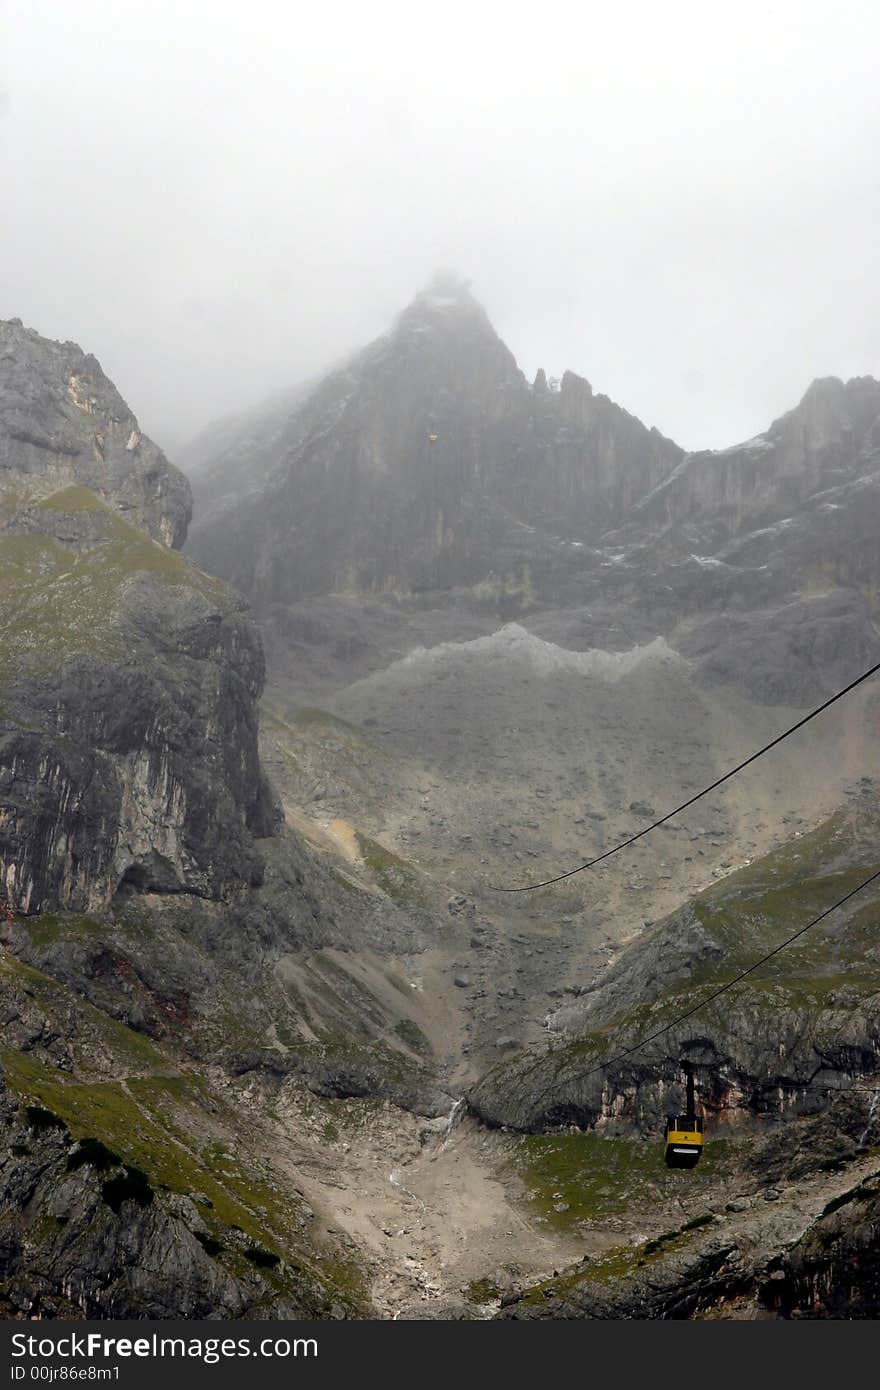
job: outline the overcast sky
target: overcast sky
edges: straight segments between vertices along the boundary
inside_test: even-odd
[[[721,447],[754,434],[796,402],[813,376],[880,374],[880,6],[873,0],[658,3],[428,3],[189,0],[3,0],[0,72],[0,312],[95,352],[148,431],[170,451],[208,421],[309,375],[379,333],[439,266],[463,273],[527,373],[571,369],[687,447]]]

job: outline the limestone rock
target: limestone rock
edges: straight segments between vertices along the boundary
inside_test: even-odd
[[[94,909],[107,903],[122,884],[140,890],[220,896],[236,884],[257,882],[263,870],[254,839],[273,833],[275,804],[258,760],[256,703],[264,679],[263,649],[239,596],[198,571],[171,546],[182,541],[189,509],[189,486],[144,435],[97,363],[71,344],[54,344],[14,323],[0,326],[0,562],[4,599],[0,623],[0,852],[7,898],[17,910]]]
[[[584,566],[578,547],[583,530],[621,517],[623,508],[667,477],[681,458],[683,451],[568,372],[558,392],[530,386],[465,284],[444,276],[416,298],[386,334],[316,386],[273,438],[274,470],[260,464],[266,483],[219,516],[209,513],[194,526],[189,547],[198,562],[248,593],[259,610],[331,591],[364,594],[391,591],[413,594],[484,585],[516,610],[533,602],[531,590],[558,588],[562,574]]]
[[[167,546],[181,546],[192,511],[191,488],[185,476],[167,460],[159,448],[141,432],[138,422],[93,355],[85,353],[75,343],[50,341],[15,320],[0,321],[0,489],[5,494],[20,492],[33,497],[45,496],[76,483],[88,488],[131,524],[142,529]]]

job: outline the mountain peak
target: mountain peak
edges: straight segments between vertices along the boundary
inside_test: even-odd
[[[450,271],[439,271],[423,289],[419,291],[398,319],[398,324],[405,327],[428,323],[452,327],[464,324],[478,325],[494,334],[494,330],[483,306],[472,294],[469,281]]]
[[[825,376],[813,380],[796,407],[775,421],[768,432],[771,436],[787,430],[809,428],[823,439],[828,432],[835,438],[841,430],[861,440],[880,415],[880,382],[869,376],[851,378],[845,381],[836,376]]]
[[[534,392],[465,280],[447,270],[436,275],[400,315],[391,331],[369,345],[310,394],[274,446],[277,460],[266,491],[250,493],[235,517],[228,510],[209,519],[194,533],[191,550],[202,567],[231,579],[258,603],[297,602],[306,595],[336,592],[421,594],[466,588],[497,597],[506,614],[533,593],[532,565],[540,560],[542,593],[555,594],[586,536],[619,519],[633,500],[667,477],[680,460],[681,450],[644,426],[573,373],[567,373],[558,389],[539,376]]]
[[[427,285],[416,295],[416,300],[440,301],[442,307],[465,306],[477,304],[471,292],[471,282],[453,271],[446,269],[439,269]]]

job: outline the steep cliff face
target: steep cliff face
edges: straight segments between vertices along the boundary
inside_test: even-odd
[[[815,1318],[876,1319],[880,1314],[880,1177],[876,1172],[859,1186],[830,1201],[821,1217],[780,1260],[772,1278],[762,1287],[762,1303],[781,1317],[804,1316]]]
[[[177,452],[177,458],[191,480],[194,496],[194,509],[200,523],[216,523],[220,517],[235,507],[242,497],[263,488],[283,456],[283,441],[291,420],[312,388],[306,383],[272,396],[253,408],[213,423]]]
[[[96,362],[71,344],[52,344],[14,322],[3,326],[0,383],[0,564],[4,599],[0,622],[0,859],[6,899],[17,911],[33,913],[53,908],[92,909],[106,903],[124,882],[137,889],[219,895],[236,883],[256,881],[262,872],[253,839],[271,833],[275,811],[257,756],[256,701],[264,679],[262,650],[239,597],[195,569],[172,547],[183,539],[190,503],[187,483],[146,437]]]
[[[232,580],[262,607],[329,591],[413,593],[473,586],[483,582],[531,583],[523,568],[538,560],[537,584],[549,579],[557,553],[585,530],[617,517],[625,505],[669,475],[682,451],[568,372],[557,391],[549,389],[542,373],[531,388],[477,302],[460,282],[443,278],[414,300],[390,332],[323,381],[275,439],[276,470],[260,495],[246,497],[237,510],[197,522],[191,537],[192,554],[207,568]]]
[[[869,376],[848,381],[828,377],[814,381],[797,407],[775,421],[763,434],[725,450],[693,453],[636,508],[641,515],[681,522],[711,518],[713,524],[733,534],[784,519],[818,493],[834,489],[877,468],[880,445],[880,384]]]

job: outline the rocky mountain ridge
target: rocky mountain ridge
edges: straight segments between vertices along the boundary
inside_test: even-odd
[[[453,279],[419,294],[390,332],[315,386],[281,426],[271,411],[256,451],[247,449],[251,423],[238,452],[240,505],[234,505],[231,468],[222,518],[197,511],[189,548],[206,568],[225,575],[251,596],[262,613],[294,610],[304,597],[331,593],[384,598],[389,603],[455,607],[504,617],[605,602],[670,621],[725,603],[754,608],[828,582],[872,595],[876,577],[871,538],[877,492],[880,385],[871,378],[816,380],[797,406],[753,439],[728,449],[689,454],[642,424],[570,370],[551,386],[541,371],[530,386],[465,285]],[[212,465],[203,459],[194,475],[197,493]]]
[[[619,517],[623,506],[667,477],[683,452],[601,395],[573,373],[566,373],[557,392],[549,389],[543,375],[530,387],[479,305],[461,282],[441,280],[415,299],[388,333],[315,387],[276,439],[273,474],[262,490],[219,517],[197,520],[189,546],[197,561],[247,591],[259,609],[330,591],[403,594],[485,585],[496,594],[530,585],[524,566],[550,559],[558,544],[574,545],[582,528]]]
[[[868,376],[845,381],[832,377],[814,380],[797,406],[772,423],[766,431],[745,442],[726,449],[688,454],[669,477],[638,501],[635,509],[644,516],[663,515],[668,522],[683,523],[709,518],[731,536],[784,519],[809,499],[843,484],[858,473],[866,472],[880,445],[880,383]]]
[[[241,597],[180,555],[187,486],[149,443],[92,358],[10,325],[16,405],[6,421],[0,562],[11,602],[1,633],[0,847],[7,886],[0,958],[4,1077],[0,1298],[11,1316],[92,1313],[287,1316],[717,1316],[728,1301],[744,1317],[872,1308],[871,1259],[833,1221],[839,1201],[870,1217],[878,1036],[872,905],[866,900],[798,955],[792,975],[772,974],[625,1065],[601,1067],[612,1039],[636,1039],[733,962],[744,962],[873,864],[876,706],[869,690],[825,719],[821,734],[644,843],[628,864],[539,895],[500,899],[491,884],[521,882],[615,842],[684,788],[705,782],[870,657],[876,637],[872,576],[873,384],[821,383],[801,409],[707,469],[573,376],[528,384],[469,292],[448,278],[421,294],[388,336],[297,399],[221,432],[203,464],[205,511],[192,545],[255,600],[271,661],[256,747],[263,650]],[[662,1170],[656,1134],[686,1053],[697,1066],[711,1133],[706,1159],[688,1189]],[[179,1301],[135,1276],[137,1250],[174,1249]],[[104,1264],[89,1244],[93,1226],[113,1255]]]

